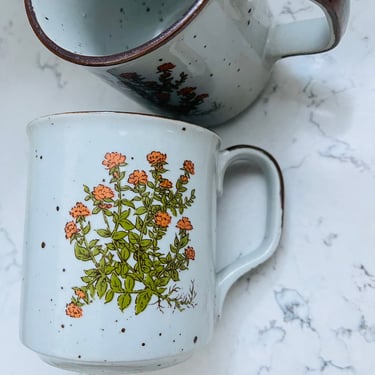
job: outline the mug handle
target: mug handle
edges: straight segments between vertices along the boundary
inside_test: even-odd
[[[324,52],[334,48],[340,41],[346,29],[348,22],[350,7],[350,0],[310,0],[320,6],[325,14],[325,18],[323,17],[314,19],[297,21],[286,24],[275,25],[270,31],[266,54],[271,60],[275,60],[286,57]]]
[[[266,232],[265,231],[263,242],[254,249],[248,250],[244,255],[239,257],[235,261],[216,272],[216,299],[215,303],[216,313],[216,317],[220,317],[225,297],[230,288],[236,280],[269,258],[274,252],[278,246],[281,236],[283,220],[284,188],[282,173],[280,168],[275,159],[269,153],[262,149],[254,146],[242,145],[237,145],[220,151],[218,161],[218,194],[222,194],[224,176],[227,169],[234,163],[238,161],[246,161],[252,164],[254,163],[261,168],[262,173],[265,177],[267,185],[267,209]]]

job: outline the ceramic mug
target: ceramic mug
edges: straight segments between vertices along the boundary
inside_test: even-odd
[[[61,368],[93,374],[130,373],[157,369],[175,364],[188,358],[193,351],[209,341],[228,289],[238,278],[271,256],[278,246],[282,228],[283,184],[280,170],[275,160],[265,151],[248,146],[237,146],[220,151],[220,137],[207,129],[175,120],[139,114],[103,112],[61,114],[44,117],[31,123],[28,128],[31,145],[23,270],[24,274],[21,315],[21,337],[23,344],[38,353],[45,362]],[[224,174],[228,167],[238,161],[255,164],[262,170],[266,182],[265,235],[260,243],[220,270],[216,266],[215,238],[217,197],[222,191]]]
[[[115,87],[151,109],[156,113],[206,126],[212,126],[224,123],[241,112],[253,102],[265,86],[275,62],[282,57],[326,51],[336,46],[340,40],[346,27],[349,10],[349,0],[312,0],[324,10],[325,17],[277,25],[265,0],[154,0],[150,1],[54,0],[25,0],[27,14],[32,27],[42,43],[54,53],[64,59],[87,67]]]

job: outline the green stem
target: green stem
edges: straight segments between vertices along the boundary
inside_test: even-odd
[[[84,243],[86,247],[90,254],[90,257],[97,268],[99,267],[99,263],[98,263],[90,250],[88,240],[87,242],[86,236],[87,235],[83,234],[82,237],[84,241]],[[83,233],[83,220],[81,220],[79,221],[80,229],[82,232]]]

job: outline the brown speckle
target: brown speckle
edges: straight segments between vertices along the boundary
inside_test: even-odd
[[[43,242],[41,242],[41,248],[43,248],[43,250],[46,246],[46,244],[43,240]]]

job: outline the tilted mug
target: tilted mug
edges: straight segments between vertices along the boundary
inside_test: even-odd
[[[282,175],[276,161],[266,151],[248,146],[236,146],[220,151],[220,138],[214,133],[202,127],[159,117],[127,113],[95,112],[59,114],[38,119],[29,125],[30,151],[28,202],[26,215],[21,314],[21,337],[23,344],[36,352],[49,364],[69,370],[93,374],[131,373],[152,370],[173,365],[186,359],[209,341],[229,288],[238,278],[270,257],[277,248],[282,231],[283,193]],[[265,232],[260,243],[244,251],[240,256],[219,269],[216,260],[216,216],[217,196],[222,192],[224,174],[228,167],[239,161],[259,167],[264,176],[266,206],[257,219],[265,223]],[[254,197],[248,196],[240,199],[251,201]]]
[[[150,0],[146,1],[114,0],[109,1],[95,0],[25,0],[26,11],[31,25],[41,42],[55,54],[73,63],[85,66],[115,87],[146,106],[156,113],[206,126],[213,126],[226,122],[247,108],[258,96],[268,81],[273,65],[278,59],[289,56],[322,52],[332,49],[341,39],[347,24],[349,9],[349,0],[311,0],[322,8],[324,14],[321,18],[296,21],[277,25],[266,0]]]

